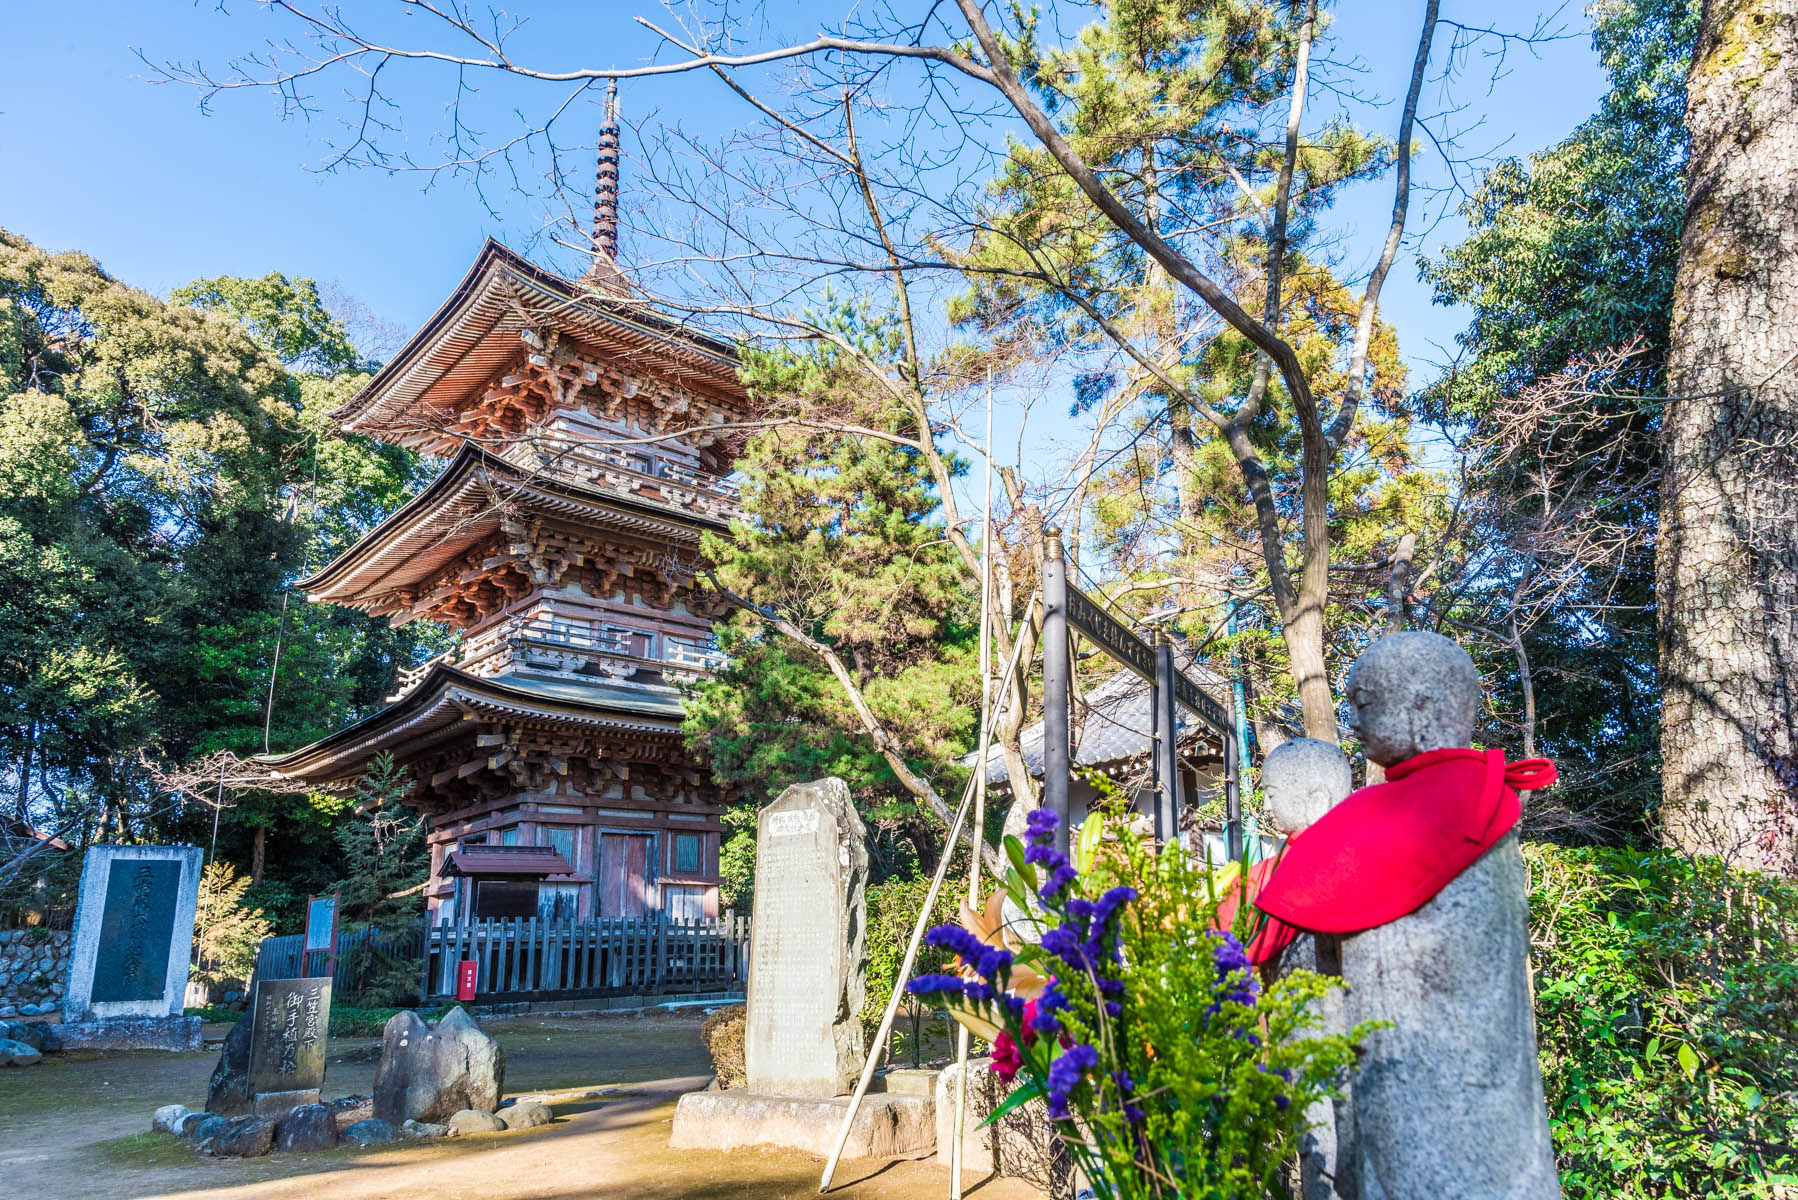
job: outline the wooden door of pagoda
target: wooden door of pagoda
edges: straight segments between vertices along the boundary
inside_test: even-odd
[[[646,917],[653,910],[654,888],[650,873],[653,835],[603,832],[599,837],[598,915],[604,917]]]

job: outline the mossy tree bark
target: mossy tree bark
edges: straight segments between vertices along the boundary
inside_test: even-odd
[[[1657,563],[1663,688],[1664,841],[1679,850],[1726,856],[1741,865],[1792,872],[1798,843],[1798,756],[1795,752],[1794,712],[1798,678],[1798,118],[1798,0],[1706,0],[1688,88],[1688,198],[1672,319],[1665,439],[1666,468]]]

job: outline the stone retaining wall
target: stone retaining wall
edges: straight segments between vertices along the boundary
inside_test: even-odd
[[[63,997],[72,935],[68,932],[34,928],[0,931],[0,1019],[54,1012],[60,1005]]]

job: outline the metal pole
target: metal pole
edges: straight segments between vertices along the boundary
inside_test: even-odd
[[[1231,690],[1237,789],[1236,817],[1240,823],[1240,776],[1241,764],[1249,760],[1248,728],[1245,697],[1240,656],[1233,649],[1231,659],[1233,676]],[[1227,633],[1233,640],[1238,633],[1237,618],[1238,605],[1234,596],[1226,593],[1228,608],[1226,626]],[[1241,830],[1238,824],[1238,846],[1240,850]],[[1258,857],[1260,846],[1257,835],[1256,850]],[[1254,828],[1251,818],[1251,832],[1258,833]],[[1240,854],[1233,853],[1233,859]]]
[[[1157,840],[1164,845],[1178,840],[1180,806],[1178,756],[1178,727],[1174,696],[1174,661],[1171,641],[1165,628],[1158,628],[1156,639],[1156,683],[1152,693],[1153,727],[1155,734],[1153,757],[1156,780],[1155,829]]]
[[[1225,795],[1226,807],[1226,852],[1231,861],[1240,861],[1243,849],[1241,799],[1239,771],[1240,767],[1238,749],[1235,738],[1226,736],[1224,742]]]
[[[1053,527],[1044,529],[1044,556],[1042,565],[1044,682],[1043,753],[1043,805],[1058,818],[1055,834],[1055,848],[1065,855],[1069,845],[1068,817],[1070,772],[1069,709],[1071,669],[1067,607],[1067,577],[1060,529]]]

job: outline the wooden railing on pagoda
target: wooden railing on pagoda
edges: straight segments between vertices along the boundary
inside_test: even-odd
[[[547,477],[563,479],[678,506],[702,514],[727,520],[741,515],[740,490],[725,478],[663,458],[565,437],[536,434],[500,451],[500,456],[517,465],[541,472]]]
[[[656,638],[657,656],[631,654],[623,633],[540,616],[516,616],[470,638],[459,650],[449,651],[398,673],[397,688],[389,703],[413,689],[437,662],[445,662],[482,676],[500,675],[520,666],[565,671],[572,675],[591,665],[600,668],[597,680],[634,677],[647,670],[661,675],[669,682],[690,681],[720,669],[726,660],[710,641],[659,633]]]
[[[476,1003],[494,1003],[681,993],[732,993],[748,986],[750,919],[729,913],[719,918],[678,919],[662,914],[633,918],[479,920],[457,924],[446,922],[427,930],[421,967],[421,999],[432,1004],[455,997],[458,965],[466,960],[477,963]]]

